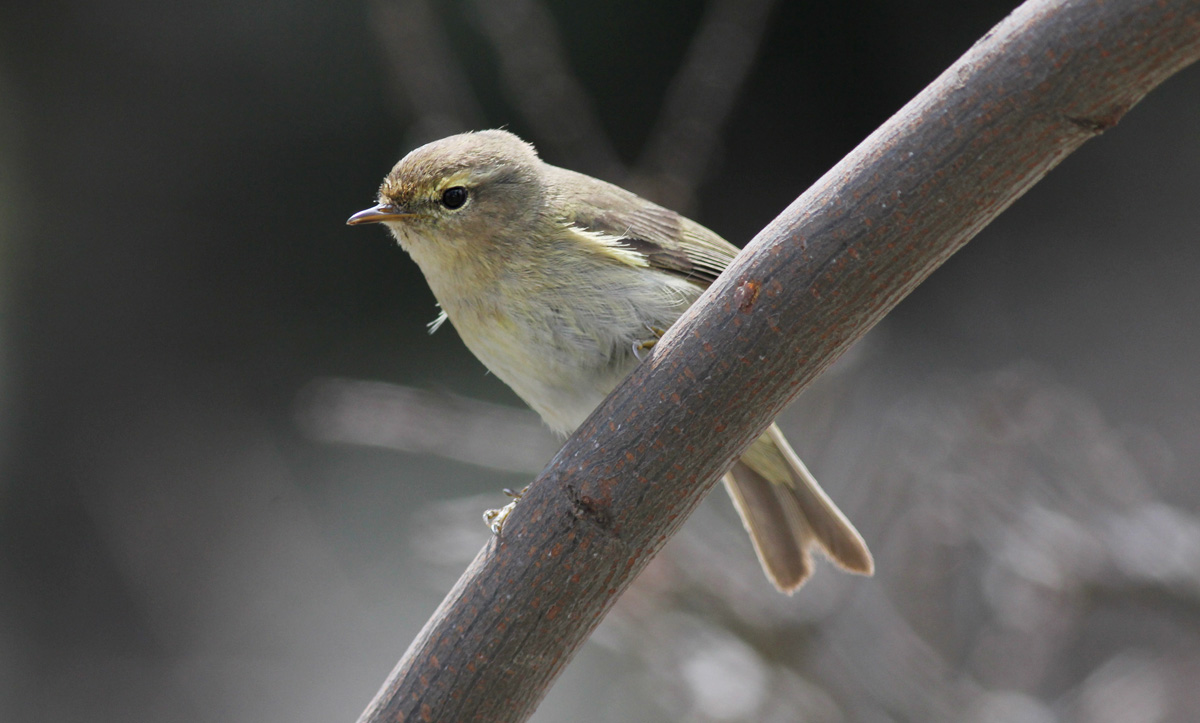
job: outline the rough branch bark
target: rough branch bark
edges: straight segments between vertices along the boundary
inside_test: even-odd
[[[687,517],[731,462],[803,388],[948,257],[1083,142],[1109,128],[1150,90],[1200,56],[1200,0],[1034,1],[1024,4],[796,201],[754,239],[737,261],[656,346],[653,355],[580,427],[534,484],[503,530],[478,556],[418,636],[360,721],[517,721],[527,719],[559,673],[624,589]]]

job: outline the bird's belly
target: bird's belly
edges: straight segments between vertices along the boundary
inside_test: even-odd
[[[593,290],[573,289],[572,303],[560,303],[565,295],[551,294],[534,295],[540,303],[518,307],[523,311],[518,317],[513,305],[497,304],[490,307],[487,319],[473,318],[465,325],[453,309],[446,310],[467,346],[499,378],[507,384],[558,433],[571,432],[638,363],[635,346],[656,340],[657,331],[668,329],[701,291],[689,283],[669,277],[654,284],[615,290]]]
[[[462,334],[464,342],[488,369],[515,391],[556,433],[567,434],[577,427],[604,398],[637,364],[631,335],[626,349],[611,348],[609,353],[602,352],[597,345],[582,343],[573,335],[546,335],[532,334],[527,333],[503,334]]]

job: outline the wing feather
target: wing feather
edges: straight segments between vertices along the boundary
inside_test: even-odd
[[[648,266],[681,276],[701,287],[709,286],[738,254],[739,249],[705,227],[674,212],[645,200],[617,186],[561,168],[550,167],[550,173],[562,176],[554,186],[563,190],[563,202],[557,207],[570,209],[570,216],[560,222],[604,238],[607,245],[617,244],[644,258]]]

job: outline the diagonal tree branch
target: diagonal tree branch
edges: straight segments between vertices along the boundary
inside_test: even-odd
[[[624,589],[688,516],[726,468],[794,397],[937,267],[1073,150],[1113,125],[1150,90],[1200,56],[1200,0],[1033,0],[1023,5],[775,219],[657,345],[653,354],[587,419],[543,472],[508,521],[503,534],[482,550],[407,651],[360,721],[517,721],[527,719],[559,673]]]

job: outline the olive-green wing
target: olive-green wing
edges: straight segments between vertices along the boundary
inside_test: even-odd
[[[702,287],[710,285],[738,254],[739,249],[705,227],[672,211],[652,203],[614,185],[568,170],[551,167],[553,173],[564,175],[556,187],[564,190],[561,208],[570,209],[569,216],[561,221],[589,232],[603,236],[643,257],[649,266],[684,277]]]

